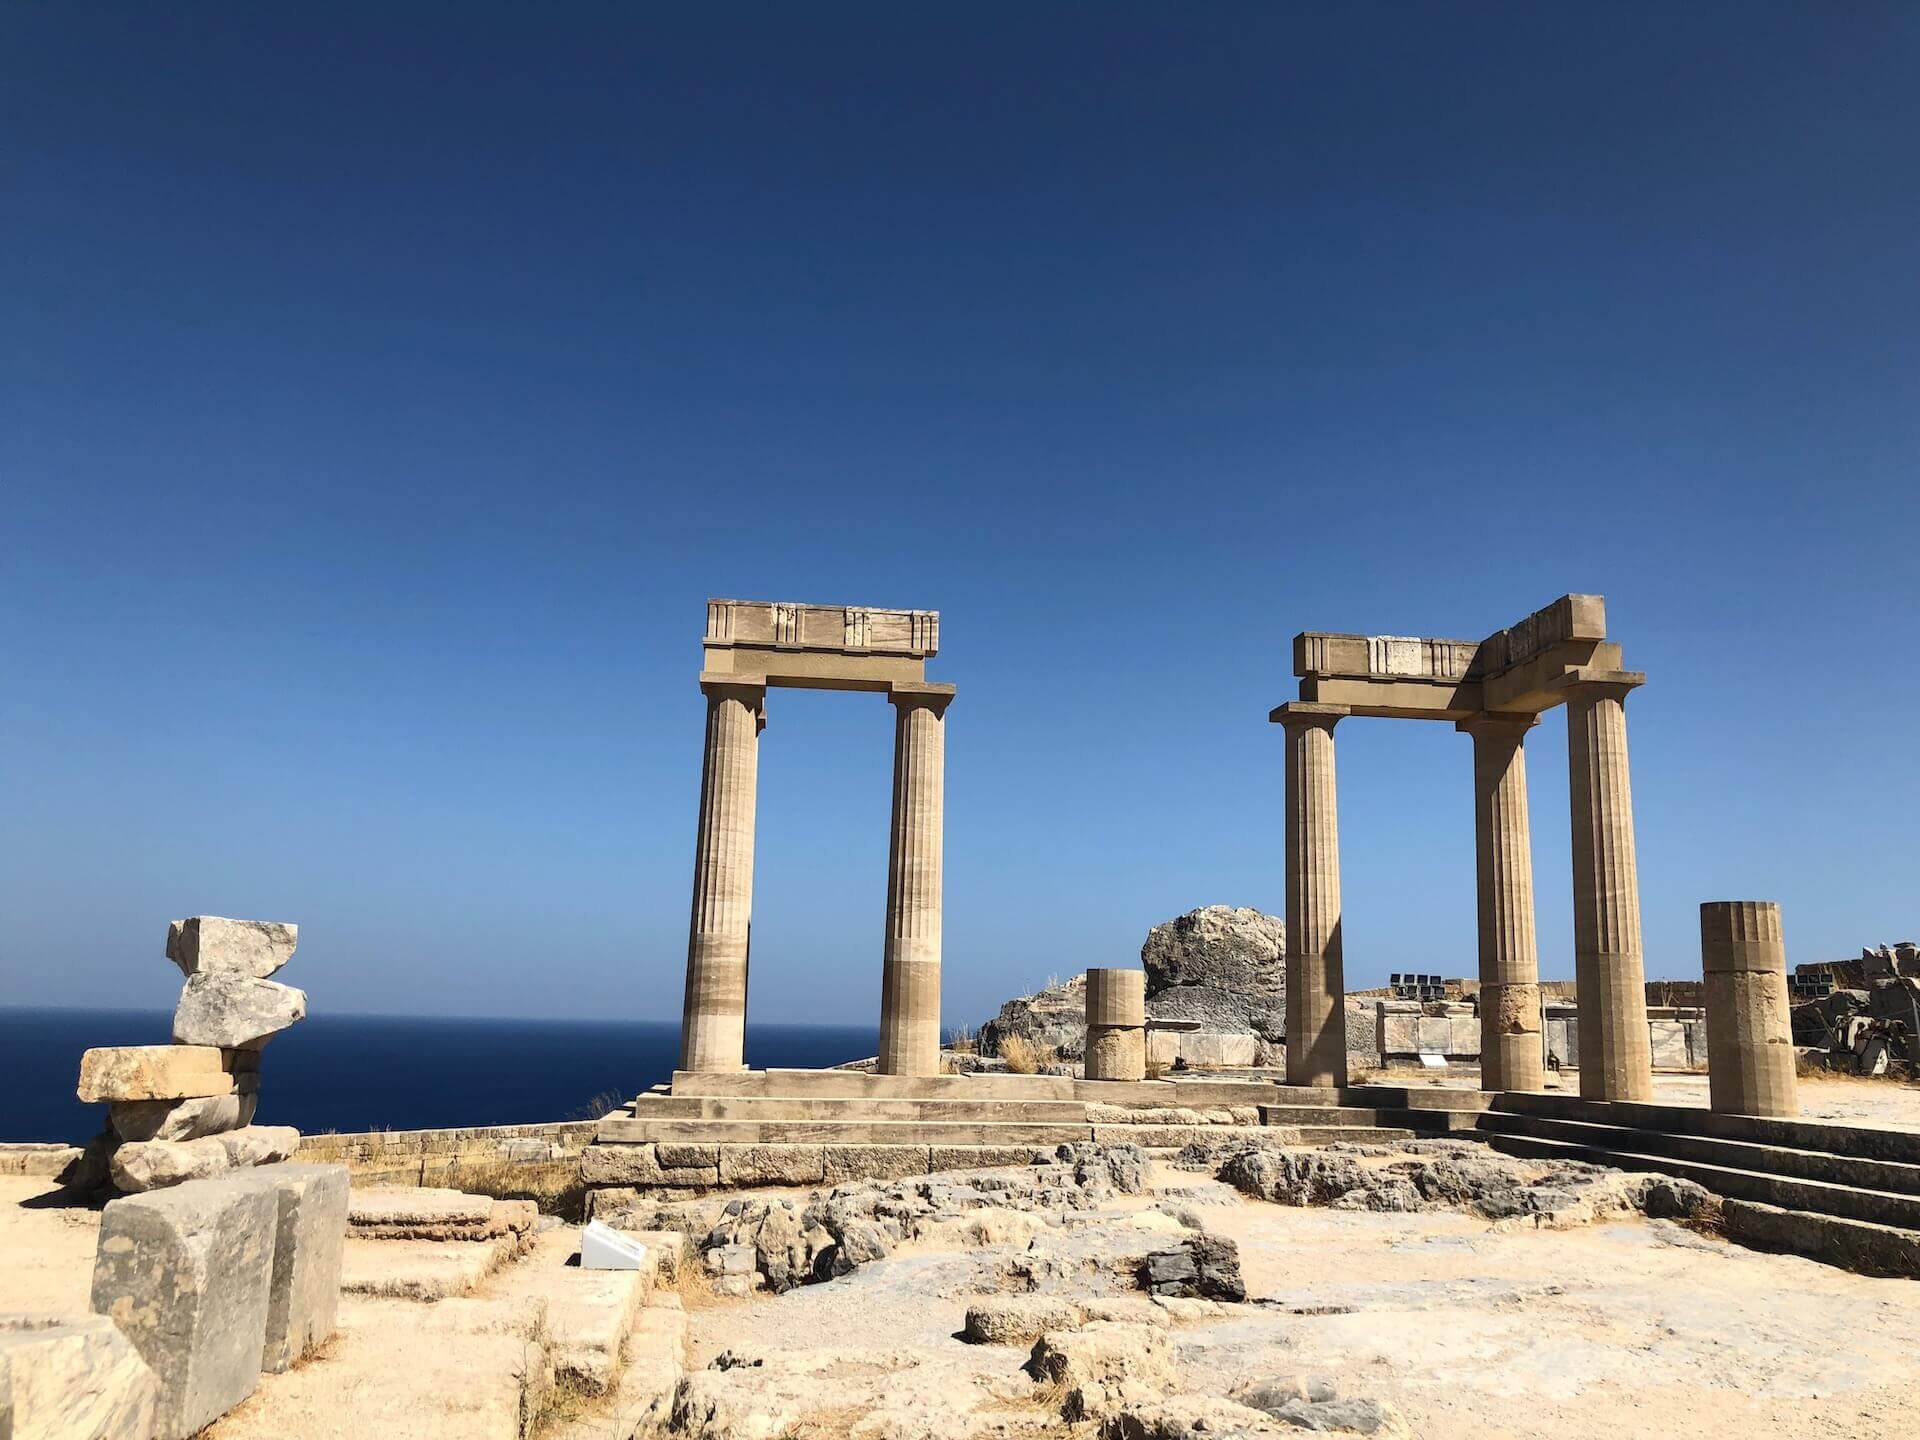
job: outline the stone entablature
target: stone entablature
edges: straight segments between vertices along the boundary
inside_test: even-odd
[[[886,690],[899,683],[924,683],[924,662],[939,650],[939,613],[934,611],[717,599],[708,601],[703,678],[789,687]]]
[[[1347,706],[1354,715],[1458,720],[1482,713],[1537,713],[1567,700],[1567,687],[1577,680],[1613,676],[1632,685],[1644,677],[1622,673],[1620,647],[1607,641],[1604,600],[1602,596],[1569,594],[1481,641],[1425,637],[1304,632],[1294,639],[1294,666],[1303,701]]]

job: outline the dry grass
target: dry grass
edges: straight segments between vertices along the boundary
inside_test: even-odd
[[[813,1412],[801,1418],[780,1432],[778,1440],[841,1440],[851,1433],[853,1426],[869,1413],[864,1407],[837,1407]]]
[[[955,1028],[951,1033],[946,1048],[953,1053],[963,1055],[972,1055],[977,1053],[977,1034],[972,1028],[963,1025]]]
[[[604,1090],[591,1097],[586,1104],[565,1116],[566,1121],[598,1121],[625,1107],[632,1097],[612,1090]]]
[[[533,1201],[542,1214],[554,1215],[573,1223],[583,1223],[586,1188],[581,1180],[578,1158],[544,1163],[512,1164],[498,1161],[450,1166],[433,1177],[435,1184],[497,1199]]]
[[[1169,1065],[1150,1058],[1145,1063],[1145,1078],[1149,1080],[1159,1080],[1168,1073]]]
[[[674,1285],[680,1296],[683,1308],[690,1311],[742,1303],[739,1297],[720,1294],[713,1288],[712,1277],[707,1270],[702,1257],[697,1254],[679,1267]]]
[[[1057,1063],[1058,1057],[1055,1046],[1029,1040],[1025,1036],[1011,1035],[1001,1041],[1000,1053],[1010,1073],[1019,1074],[1038,1074],[1047,1066]]]
[[[1892,1083],[1904,1085],[1918,1083],[1906,1074],[1891,1069],[1877,1074],[1860,1074],[1844,1068],[1830,1068],[1817,1062],[1806,1055],[1798,1055],[1795,1066],[1797,1079],[1819,1083],[1843,1081]]]
[[[555,1376],[555,1383],[533,1427],[535,1437],[608,1413],[612,1395],[589,1387],[577,1375],[564,1372]]]

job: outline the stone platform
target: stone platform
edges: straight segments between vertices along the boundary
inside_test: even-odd
[[[603,1120],[582,1159],[583,1180],[591,1188],[700,1190],[766,1184],[818,1185],[855,1178],[894,1177],[1044,1158],[1061,1144],[1095,1142],[1165,1149],[1257,1131],[1285,1143],[1314,1145],[1341,1139],[1404,1139],[1416,1134],[1469,1130],[1489,1098],[1473,1091],[1356,1087],[1340,1090],[1285,1086],[1268,1079],[1189,1078],[1112,1082],[1042,1075],[891,1076],[852,1071],[771,1069],[758,1071],[680,1073]]]

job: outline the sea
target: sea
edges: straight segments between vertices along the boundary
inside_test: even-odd
[[[275,1038],[264,1048],[258,1123],[295,1126],[305,1133],[456,1127],[589,1119],[671,1075],[679,1052],[677,1022],[541,1021],[335,1015],[313,1016]],[[105,1125],[105,1106],[79,1102],[74,1091],[82,1052],[96,1046],[168,1043],[171,1012],[0,1007],[0,1141],[85,1142]],[[828,1067],[877,1053],[877,1030],[863,1027],[750,1023],[747,1029],[747,1064],[756,1067]]]

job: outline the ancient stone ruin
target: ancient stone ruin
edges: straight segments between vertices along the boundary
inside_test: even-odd
[[[145,1192],[237,1169],[286,1161],[300,1141],[297,1129],[253,1125],[258,1102],[262,1049],[271,1038],[306,1016],[306,993],[269,979],[291,959],[299,938],[296,925],[201,916],[170,923],[165,952],[186,977],[172,1023],[172,1044],[94,1048],[82,1055],[77,1093],[82,1101],[108,1104],[108,1125],[76,1165],[68,1181],[84,1189],[110,1183],[122,1192]]]

